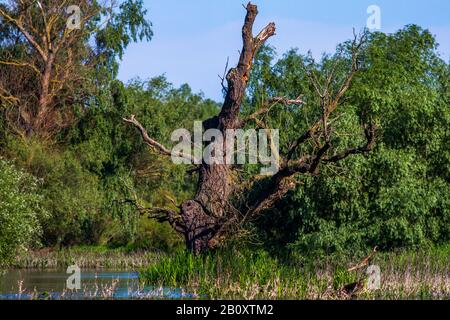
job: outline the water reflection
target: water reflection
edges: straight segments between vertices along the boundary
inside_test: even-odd
[[[196,296],[184,292],[184,290],[151,286],[144,286],[139,280],[139,274],[136,272],[131,272],[111,270],[81,270],[81,290],[70,290],[66,288],[66,281],[69,276],[64,270],[12,270],[0,275],[0,299],[159,299],[163,298],[168,299],[194,298]]]

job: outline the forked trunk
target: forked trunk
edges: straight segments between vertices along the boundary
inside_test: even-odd
[[[225,99],[219,115],[203,121],[204,130],[217,129],[223,138],[222,154],[213,156],[213,163],[204,160],[197,170],[199,174],[197,192],[194,199],[183,202],[178,213],[170,209],[153,208],[159,213],[163,213],[162,217],[156,217],[161,221],[168,221],[174,229],[184,235],[187,248],[196,254],[209,250],[215,247],[229,234],[267,209],[271,207],[289,191],[296,186],[295,174],[318,174],[321,161],[327,163],[340,161],[351,155],[364,153],[372,150],[375,144],[375,125],[370,122],[363,127],[367,141],[364,145],[339,152],[334,150],[334,156],[328,156],[332,148],[330,137],[329,116],[337,107],[341,99],[349,87],[351,81],[358,69],[359,50],[363,47],[364,37],[357,42],[356,36],[352,46],[352,60],[351,69],[337,93],[328,92],[316,92],[322,99],[322,116],[292,143],[286,155],[281,155],[276,149],[277,172],[257,185],[255,196],[249,196],[239,208],[234,208],[231,203],[235,194],[233,168],[228,164],[226,152],[235,148],[225,144],[233,142],[226,139],[228,129],[240,129],[247,121],[261,122],[257,117],[270,111],[269,107],[261,108],[247,118],[239,119],[239,113],[250,75],[253,60],[259,49],[275,32],[275,23],[269,23],[255,38],[251,32],[257,13],[257,7],[249,3],[246,8],[247,12],[242,30],[243,46],[237,66],[229,70],[226,77],[227,83]],[[145,142],[151,147],[168,156],[173,156],[171,151],[150,137],[143,126],[131,114],[131,118],[122,119],[138,128]],[[299,146],[314,138],[314,144],[319,146],[310,154],[296,156]],[[300,98],[292,99],[275,97],[269,102],[298,105],[303,103]],[[196,158],[180,151],[176,156],[196,162]],[[316,83],[312,83],[315,88],[321,87]],[[330,76],[329,80],[332,84],[334,79]]]
[[[185,227],[185,236],[187,248],[196,253],[208,250],[215,246],[218,236],[226,221],[229,221],[229,201],[233,193],[231,165],[225,163],[226,154],[223,154],[223,164],[208,164],[204,162],[199,169],[199,177],[196,196],[193,200],[186,201],[181,207],[181,214]],[[267,26],[254,38],[252,32],[253,24],[258,13],[256,6],[249,3],[246,8],[247,13],[242,31],[243,47],[237,67],[230,69],[227,75],[228,89],[220,114],[203,122],[204,129],[217,129],[221,131],[223,137],[226,137],[226,129],[236,129],[239,125],[239,112],[250,75],[253,60],[258,50],[268,38],[275,33],[275,26],[272,22]],[[223,151],[229,150],[226,145],[227,141],[224,139]]]

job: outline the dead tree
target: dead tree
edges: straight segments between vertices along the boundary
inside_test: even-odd
[[[229,164],[208,164],[204,162],[197,168],[198,174],[197,191],[194,198],[183,202],[178,211],[161,208],[150,210],[158,213],[157,217],[161,220],[168,221],[174,229],[184,235],[187,248],[196,254],[218,246],[234,230],[235,226],[253,219],[272,206],[290,190],[296,187],[296,174],[317,174],[321,164],[339,161],[353,154],[358,154],[370,151],[375,145],[375,126],[371,124],[365,125],[365,136],[367,141],[364,145],[337,153],[333,152],[331,141],[332,130],[329,121],[329,116],[338,106],[342,98],[348,89],[354,76],[358,69],[358,54],[364,40],[355,38],[352,47],[351,69],[337,92],[332,92],[330,84],[333,79],[330,75],[328,85],[322,86],[316,81],[312,80],[321,102],[322,112],[319,119],[293,142],[287,154],[279,156],[279,171],[266,179],[262,189],[260,183],[256,196],[246,202],[245,206],[235,207],[233,203],[237,189],[232,182],[235,175],[235,168]],[[270,112],[270,108],[261,108],[251,115],[244,118],[240,113],[240,109],[249,79],[254,58],[261,46],[275,33],[275,23],[270,23],[254,37],[252,30],[253,24],[258,13],[257,6],[250,3],[245,7],[247,12],[242,30],[243,45],[237,66],[229,70],[226,77],[227,84],[225,101],[218,115],[204,121],[203,126],[205,130],[213,128],[225,133],[226,129],[238,129],[249,123],[260,123],[259,116]],[[139,130],[145,143],[160,153],[170,156],[170,150],[151,138],[145,129],[134,116],[123,120],[133,125]],[[299,147],[312,139],[318,147],[310,154],[299,154]],[[271,100],[272,103],[301,104],[299,99],[292,100],[282,97],[276,97]],[[178,155],[189,159],[191,155]],[[255,186],[250,184],[249,189]]]

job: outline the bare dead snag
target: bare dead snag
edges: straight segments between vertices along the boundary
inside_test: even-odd
[[[211,241],[227,220],[227,213],[231,210],[229,201],[234,190],[232,183],[233,172],[231,166],[227,164],[218,164],[210,165],[203,163],[199,171],[199,180],[197,192],[194,199],[195,205],[190,202],[186,202],[186,206],[182,206],[181,215],[185,216],[186,209],[193,213],[186,223],[189,227],[189,233],[186,238],[188,246],[195,252],[207,250],[212,246]],[[243,46],[237,66],[229,71],[226,77],[227,83],[227,93],[221,110],[218,116],[204,121],[204,129],[217,128],[223,133],[228,129],[237,129],[240,123],[239,112],[248,82],[254,58],[260,48],[269,38],[275,34],[275,23],[269,23],[255,38],[252,31],[254,22],[258,13],[257,6],[249,3],[246,8],[247,12],[242,30]],[[202,237],[205,233],[202,229],[206,230],[207,237]]]
[[[332,150],[331,135],[332,131],[328,117],[337,107],[350,86],[351,81],[358,69],[358,54],[364,39],[357,41],[356,36],[352,49],[352,58],[351,69],[337,92],[332,92],[330,84],[333,79],[331,75],[323,88],[316,80],[313,84],[321,101],[322,115],[315,123],[294,141],[286,155],[278,155],[280,162],[279,172],[264,180],[263,186],[257,189],[256,196],[249,200],[245,200],[245,205],[232,204],[234,194],[240,191],[232,182],[236,170],[225,161],[221,164],[208,164],[204,162],[194,171],[199,173],[196,193],[193,199],[183,202],[179,208],[179,212],[176,216],[172,210],[165,210],[166,217],[175,229],[184,235],[187,248],[197,254],[218,246],[236,227],[254,219],[265,210],[270,208],[288,192],[297,186],[296,174],[318,174],[321,163],[337,162],[351,155],[370,151],[375,146],[375,125],[366,125],[365,133],[367,141],[365,145],[347,150],[340,154],[328,155]],[[236,129],[254,121],[259,127],[266,128],[265,124],[259,117],[268,114],[274,104],[299,105],[304,104],[302,98],[292,99],[277,97],[270,99],[265,106],[246,117],[239,117],[240,109],[251,71],[254,58],[260,48],[275,32],[275,23],[270,23],[254,38],[252,31],[253,25],[258,12],[256,6],[250,3],[246,7],[247,12],[242,30],[243,46],[237,66],[230,69],[226,76],[227,86],[223,105],[218,115],[204,121],[203,126],[205,130],[214,128],[219,130],[224,134],[227,129]],[[170,155],[170,150],[148,136],[145,128],[132,116],[124,121],[133,125],[138,129],[145,143],[161,154]],[[299,147],[312,138],[317,144],[317,148],[310,154],[298,156]],[[251,184],[247,193],[251,193],[255,186]],[[228,149],[225,140],[223,151]],[[189,159],[190,155],[178,155]]]
[[[214,238],[224,224],[229,206],[230,197],[233,191],[233,187],[231,182],[232,174],[231,166],[227,164],[217,164],[209,165],[203,162],[198,171],[199,177],[197,191],[194,199],[186,201],[182,204],[180,214],[183,219],[185,230],[184,234],[187,247],[195,253],[207,250],[211,247],[210,240]],[[252,31],[254,22],[258,13],[257,6],[250,3],[245,7],[247,12],[242,30],[243,46],[237,66],[229,70],[226,77],[227,83],[227,93],[221,110],[218,116],[205,120],[203,124],[205,129],[215,128],[220,130],[224,133],[227,129],[234,129],[240,125],[239,112],[250,75],[253,60],[259,49],[265,42],[269,38],[275,34],[275,23],[270,23],[254,37]],[[125,120],[136,126],[140,131],[146,143],[166,153],[164,149],[160,148],[154,141],[149,140],[148,135],[138,123],[132,119]]]

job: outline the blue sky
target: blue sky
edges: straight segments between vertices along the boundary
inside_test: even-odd
[[[221,87],[218,74],[222,74],[228,57],[232,66],[238,60],[238,51],[241,47],[241,29],[245,11],[241,5],[247,1],[237,0],[143,0],[148,11],[148,17],[153,24],[154,38],[148,43],[139,43],[130,45],[125,53],[119,72],[119,78],[124,81],[138,77],[144,79],[163,74],[176,86],[186,82],[197,92],[203,92],[206,97],[221,101]],[[310,0],[255,0],[251,2],[258,5],[259,13],[255,26],[255,33],[269,22],[274,21],[277,26],[277,34],[269,40],[269,44],[275,47],[279,55],[291,48],[298,48],[300,52],[305,53],[310,49],[316,58],[325,52],[333,52],[337,44],[352,37],[352,29],[361,30],[365,27],[368,16],[367,9],[369,5],[378,5],[381,10],[381,31],[391,33],[408,24],[414,23],[428,29],[436,36],[440,46],[439,51],[446,61],[450,61],[450,1],[446,0]]]

